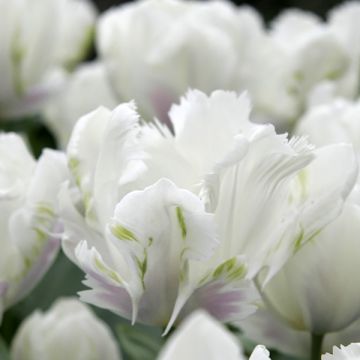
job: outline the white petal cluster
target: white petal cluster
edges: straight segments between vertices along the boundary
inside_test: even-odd
[[[0,92],[0,118],[7,118],[25,115],[39,110],[44,104],[48,97],[59,89],[63,81],[65,69],[72,67],[83,58],[91,41],[96,13],[91,3],[86,0],[38,0],[34,1],[28,0],[0,0],[0,69],[1,83]]]
[[[0,315],[7,308],[20,300],[33,288],[50,266],[60,246],[60,226],[57,215],[57,195],[61,184],[68,176],[65,157],[62,153],[51,150],[45,150],[37,162],[27,149],[21,137],[14,134],[0,134],[0,229],[1,233],[0,242],[1,246],[0,259]]]
[[[220,88],[234,88],[234,75],[239,64],[238,54],[249,40],[243,39],[246,32],[258,25],[256,13],[246,12],[247,22],[242,24],[234,6],[229,3],[218,1],[202,3],[171,0],[150,0],[111,9],[101,16],[98,25],[98,46],[101,56],[111,76],[111,81],[120,99],[127,101],[134,98],[138,99],[142,111],[150,120],[154,115],[163,121],[167,121],[167,112],[172,104],[190,87],[210,91]]]
[[[359,179],[360,143],[360,2],[345,3],[331,10],[324,19],[308,12],[294,9],[285,10],[268,24],[251,6],[237,7],[228,1],[142,0],[111,8],[96,19],[96,11],[90,0],[0,0],[0,121],[36,114],[46,115],[46,122],[63,151],[44,150],[38,160],[31,155],[22,137],[11,133],[0,133],[0,315],[24,298],[48,270],[61,246],[67,257],[86,275],[79,299],[132,321],[161,328],[165,336],[179,325],[160,353],[159,359],[246,359],[240,344],[218,321],[239,326],[245,336],[262,344],[255,348],[249,360],[271,360],[268,348],[314,360],[333,347],[333,354],[322,355],[322,360],[360,358],[360,283],[356,277],[360,270],[360,184]],[[62,300],[46,313],[35,312],[21,327],[12,345],[13,359],[121,359],[120,353],[108,329],[85,306],[74,300]],[[95,61],[78,66],[91,42],[95,38]]]
[[[238,96],[234,93],[217,91],[208,96],[198,91],[192,91],[170,110],[169,117],[174,129],[174,136],[160,123],[146,124],[140,123],[133,104],[122,104],[112,112],[104,108],[100,108],[80,119],[71,137],[67,152],[72,179],[62,190],[60,196],[61,214],[65,227],[63,246],[65,252],[86,274],[86,283],[91,289],[82,293],[81,299],[131,319],[150,324],[162,325],[168,330],[175,321],[199,306],[205,308],[214,316],[224,321],[240,320],[254,311],[255,293],[250,280],[254,279],[262,289],[306,243],[312,241],[327,224],[340,214],[344,201],[353,187],[357,174],[357,162],[351,146],[342,144],[330,145],[320,149],[312,149],[303,138],[287,139],[286,135],[277,135],[272,125],[259,125],[249,121],[250,105],[246,94]],[[336,166],[328,167],[329,158],[336,159]]]
[[[301,113],[310,93],[324,82],[331,81],[335,92],[351,97],[356,95],[356,84],[348,83],[358,78],[358,54],[351,44],[359,40],[354,12],[359,12],[359,5],[345,6],[333,10],[326,22],[310,13],[292,9],[282,13],[266,28],[260,16],[253,9],[246,7],[237,8],[225,1],[213,1],[202,3],[166,0],[143,1],[109,10],[100,19],[98,27],[98,49],[109,73],[118,97],[122,100],[138,99],[140,108],[146,116],[156,116],[163,121],[168,121],[167,112],[173,102],[189,88],[197,88],[208,93],[219,88],[239,91],[243,89],[249,90],[253,99],[256,115],[260,119],[272,120],[280,124],[288,123],[296,119]]]
[[[44,359],[61,360],[65,359],[72,360],[86,360],[90,359],[99,360],[120,360],[121,358],[114,338],[110,330],[107,325],[97,318],[87,306],[75,299],[68,298],[58,299],[47,312],[36,311],[25,320],[21,325],[13,341],[11,354],[13,360],[35,360]]]
[[[272,122],[281,130],[289,130],[303,113],[309,103],[331,96],[341,96],[352,99],[358,96],[359,62],[360,50],[356,44],[360,43],[360,36],[356,16],[360,11],[360,4],[353,2],[334,8],[328,15],[326,21],[309,12],[297,10],[285,10],[267,26],[261,17],[253,8],[246,6],[237,7],[228,1],[213,0],[204,2],[176,0],[142,0],[111,8],[100,16],[96,28],[96,47],[101,65],[81,68],[68,79],[61,92],[48,106],[45,113],[63,148],[81,109],[87,112],[102,104],[114,109],[115,104],[136,99],[142,118],[151,121],[154,116],[171,127],[168,110],[190,88],[198,89],[208,94],[217,89],[222,89],[240,92],[246,90],[250,93],[254,107],[254,119],[259,122]],[[85,86],[85,82],[98,88],[99,97],[95,98],[91,87]]]

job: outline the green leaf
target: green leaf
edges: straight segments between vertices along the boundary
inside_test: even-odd
[[[135,325],[133,326],[128,323],[124,323],[119,325],[118,324],[116,331],[125,360],[133,360],[137,359],[146,360],[152,360],[156,358],[165,341],[163,337],[161,337],[161,328],[149,327],[141,325]]]
[[[56,140],[54,136],[51,132],[45,125],[44,120],[41,115],[31,115],[20,118],[14,119],[0,119],[0,131],[9,132],[15,132],[21,134],[25,136],[35,157],[39,157],[41,153],[44,148],[57,148]]]
[[[0,359],[3,360],[10,360],[10,355],[6,345],[2,338],[0,336]]]

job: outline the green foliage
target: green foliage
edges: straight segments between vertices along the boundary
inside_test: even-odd
[[[0,338],[0,359],[3,360],[10,360],[10,356],[6,345],[2,338]]]
[[[0,119],[0,131],[9,132],[15,132],[25,136],[33,153],[35,157],[39,157],[41,153],[44,148],[57,148],[56,141],[54,137],[44,124],[43,118],[39,115],[34,115],[17,119],[13,119],[9,120],[5,119]]]
[[[162,329],[154,327],[150,327],[139,325],[132,325],[128,323],[124,323],[117,326],[117,334],[124,357],[124,360],[134,360],[138,359],[145,360],[154,360],[159,352],[164,343],[165,339],[161,335]]]

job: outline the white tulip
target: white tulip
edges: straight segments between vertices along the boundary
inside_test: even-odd
[[[0,307],[2,311],[23,298],[35,285],[41,278],[51,264],[59,248],[59,226],[57,216],[57,194],[61,184],[67,176],[66,162],[63,154],[50,150],[45,150],[37,162],[30,154],[21,138],[14,134],[0,134],[0,204],[1,214],[0,223],[1,237],[0,241],[2,250],[0,254]]]
[[[197,311],[189,316],[169,339],[159,355],[158,360],[179,360],[183,359],[194,360],[219,360],[223,359],[232,360],[244,360],[247,358],[243,354],[240,342],[233,335],[214,319],[203,311]],[[249,359],[250,360],[270,360],[269,353],[264,346],[259,345],[254,350]]]
[[[63,69],[72,66],[82,58],[89,44],[95,17],[95,11],[91,3],[86,0],[16,0],[12,1],[0,0],[0,41],[1,45],[0,58],[0,72],[2,80],[0,91],[0,117],[12,117],[25,115],[39,110],[47,98],[59,88],[63,80]]]
[[[46,312],[36,311],[25,320],[16,334],[12,344],[11,354],[13,360],[43,360],[47,359],[58,360],[86,360],[90,359],[99,360],[120,360],[121,358],[114,338],[110,330],[104,322],[97,318],[88,307],[77,300],[68,298],[70,299],[60,299]]]
[[[123,104],[112,112],[101,108],[81,118],[75,127],[68,148],[68,161],[75,182],[63,188],[60,196],[62,217],[65,223],[64,252],[87,273],[87,285],[92,289],[82,295],[83,299],[133,320],[170,327],[178,316],[182,317],[195,307],[204,307],[214,316],[224,321],[238,320],[248,315],[253,309],[254,294],[246,280],[257,277],[260,287],[267,283],[299,249],[340,213],[344,200],[351,189],[357,172],[357,164],[351,147],[339,144],[315,151],[301,138],[288,141],[286,136],[276,134],[272,125],[258,125],[249,121],[250,106],[247,97],[221,91],[215,92],[209,97],[198,91],[193,91],[170,111],[170,116],[175,132],[175,136],[158,123],[140,125],[132,104]],[[196,228],[197,238],[192,237],[193,232],[183,230],[191,226]],[[167,269],[168,276],[164,278],[157,266]],[[172,253],[165,249],[173,242],[177,244]],[[329,168],[328,158],[339,161]],[[158,218],[159,229],[153,229],[153,223]],[[163,251],[152,251],[162,243]],[[196,256],[190,251],[194,245],[197,249]],[[173,232],[174,222],[178,224],[177,232]],[[167,210],[171,206],[182,210]],[[177,241],[186,234],[184,242]],[[139,210],[136,203],[144,204]],[[168,260],[174,256],[178,261]],[[119,223],[121,232],[116,232]],[[159,180],[165,177],[171,180]]]
[[[206,212],[200,198],[188,191],[177,188],[171,181],[163,179],[139,192],[128,192],[138,187],[135,181],[145,171],[144,154],[138,143],[138,118],[132,104],[122,104],[112,112],[102,108],[81,118],[76,125],[68,147],[69,164],[76,185],[69,184],[60,194],[62,218],[65,225],[63,248],[67,255],[84,270],[88,279],[85,283],[93,289],[81,294],[82,299],[133,320],[170,327],[182,310],[182,316],[200,303],[227,318],[235,312],[241,318],[254,311],[253,298],[249,282],[243,281],[244,273],[242,265],[233,259],[226,265],[217,264],[203,265],[198,264],[209,258],[218,243],[213,216]],[[242,302],[234,305],[234,298],[241,298]],[[222,298],[224,303],[222,309],[217,306]],[[139,200],[143,208],[138,208]]]
[[[271,120],[281,128],[287,128],[302,112],[311,91],[320,83],[327,79],[338,79],[343,75],[347,68],[349,60],[349,56],[341,42],[331,30],[327,24],[313,14],[297,10],[287,10],[273,21],[270,31],[261,39],[261,45],[257,46],[256,53],[254,60],[250,65],[249,72],[254,75],[248,79],[245,84],[253,98],[256,114],[267,121]]]
[[[98,47],[101,58],[107,67],[112,83],[121,102],[136,99],[141,113],[149,121],[155,116],[161,121],[168,122],[167,112],[172,104],[189,88],[197,88],[209,93],[216,89],[238,89],[237,78],[242,70],[241,63],[247,61],[261,25],[259,17],[255,12],[245,8],[238,11],[231,3],[224,1],[199,2],[172,0],[150,0],[124,5],[111,9],[101,16],[98,27]]]
[[[329,225],[317,233],[308,244],[307,244],[292,257],[281,270],[269,283],[264,290],[264,297],[267,305],[287,321],[289,325],[298,330],[305,330],[315,334],[323,335],[327,333],[341,330],[349,325],[360,316],[360,286],[353,282],[347,280],[360,270],[360,254],[358,241],[360,232],[360,191],[356,187],[345,204],[341,215]],[[331,269],[335,270],[328,276]]]

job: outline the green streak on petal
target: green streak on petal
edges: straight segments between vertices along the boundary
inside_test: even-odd
[[[114,236],[118,238],[119,240],[134,241],[138,241],[134,234],[128,229],[118,224],[111,227],[111,230]]]
[[[81,178],[78,171],[80,163],[79,159],[72,157],[68,159],[68,166],[70,170],[74,177],[76,185],[80,188],[81,188]]]
[[[321,233],[322,229],[323,228],[319,229],[307,240],[309,242],[313,240]]]
[[[301,170],[298,175],[299,183],[300,183],[301,193],[301,199],[305,199],[307,195],[307,190],[306,192],[307,186],[307,178],[308,176],[306,170]]]
[[[77,169],[80,163],[79,159],[73,157],[68,160],[68,164],[71,171],[76,172]]]
[[[56,215],[55,214],[53,210],[47,203],[44,202],[40,202],[36,204],[37,211],[39,215],[40,216],[44,216],[44,217],[48,216],[48,217],[52,218]]]
[[[329,80],[335,80],[339,78],[343,73],[344,72],[339,69],[335,69],[337,70],[334,70],[326,74],[325,78]]]
[[[12,43],[10,57],[11,55],[11,60],[13,67],[13,79],[15,91],[18,95],[22,95],[25,92],[24,85],[21,78],[21,66],[24,56],[25,53],[23,47],[21,46],[20,39],[20,31],[18,28],[17,31],[15,31]]]
[[[104,264],[97,258],[95,258],[95,264],[99,271],[100,271],[104,274],[109,277],[116,282],[120,284],[122,284],[122,282],[120,278],[116,272],[104,266]]]
[[[86,57],[93,43],[95,36],[95,26],[90,26],[84,33],[82,43],[78,48],[79,49],[78,53],[73,55],[72,58],[70,58],[65,61],[63,65],[68,72],[70,72],[74,71],[78,63]]]
[[[182,264],[179,275],[179,279],[180,283],[184,283],[188,281],[189,279],[189,265],[188,261],[186,261]]]
[[[221,278],[221,277],[225,278],[229,280],[235,280],[242,279],[246,273],[246,267],[243,263],[239,264],[238,263],[236,258],[232,258],[228,260],[221,264],[214,270],[213,275],[214,278]]]
[[[146,272],[147,270],[147,252],[145,248],[144,250],[144,260],[142,261],[138,258],[137,257],[135,258],[139,271],[142,284],[143,289],[145,290],[145,280],[144,282]]]
[[[298,236],[295,241],[294,246],[294,253],[295,253],[302,247],[304,238],[304,230],[302,227]]]
[[[301,70],[297,70],[299,71],[294,72],[294,79],[299,82],[302,82],[304,79],[304,74]]]
[[[185,239],[187,234],[187,229],[185,220],[184,215],[181,208],[180,207],[176,207],[176,213],[177,217],[181,230],[182,238]]]

